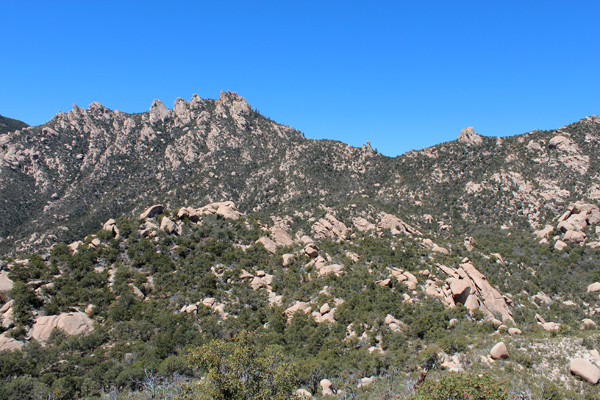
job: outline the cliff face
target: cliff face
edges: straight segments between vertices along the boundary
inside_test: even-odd
[[[491,138],[478,135],[472,128],[464,129],[457,140],[393,158],[382,156],[368,146],[354,148],[339,142],[309,140],[296,130],[276,123],[256,113],[246,101],[235,93],[226,92],[217,101],[193,96],[190,101],[177,100],[171,110],[156,99],[147,113],[130,114],[108,109],[97,103],[56,115],[52,120],[38,127],[21,127],[0,136],[0,245],[3,253],[11,249],[46,246],[56,241],[69,241],[95,230],[110,216],[134,212],[152,202],[196,205],[216,201],[232,200],[245,212],[309,210],[320,204],[331,206],[347,203],[376,204],[385,211],[399,213],[412,222],[421,221],[426,214],[445,231],[448,227],[467,232],[481,225],[539,227],[561,207],[575,200],[600,198],[597,155],[600,138],[600,118],[590,117],[554,131],[537,131],[506,138]]]

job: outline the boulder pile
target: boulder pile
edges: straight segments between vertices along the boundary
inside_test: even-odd
[[[438,264],[437,268],[446,274],[448,277],[443,285],[440,285],[434,276],[430,276],[426,283],[425,288],[427,294],[443,298],[445,302],[448,306],[452,307],[459,303],[463,304],[467,309],[471,310],[480,309],[489,320],[497,316],[501,317],[503,321],[513,321],[512,312],[509,307],[511,303],[510,299],[502,295],[487,281],[486,277],[473,266],[468,258],[464,258],[458,269],[455,269]]]

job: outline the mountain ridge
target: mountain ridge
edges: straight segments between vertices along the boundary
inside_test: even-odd
[[[13,131],[24,128],[29,127],[29,125],[22,121],[6,117],[0,115],[0,134],[9,133],[7,132]]]
[[[4,135],[0,144],[1,186],[5,195],[0,210],[6,217],[0,224],[0,245],[5,251],[16,246],[24,249],[50,245],[54,241],[71,241],[96,228],[110,215],[139,211],[149,203],[171,199],[175,203],[198,205],[215,201],[233,200],[244,211],[288,211],[295,207],[310,207],[312,202],[323,202],[329,205],[364,199],[381,202],[387,209],[416,220],[423,214],[432,214],[440,221],[446,215],[446,225],[492,223],[498,226],[509,223],[535,228],[544,223],[545,213],[580,197],[573,194],[588,186],[592,198],[600,179],[594,153],[598,148],[600,119],[592,116],[553,131],[537,131],[501,138],[480,136],[471,128],[464,129],[455,141],[447,142],[392,158],[379,154],[368,145],[356,148],[337,141],[307,139],[298,131],[261,116],[241,97],[231,92],[222,92],[218,100],[202,99],[195,95],[188,101],[177,99],[171,110],[158,100],[154,100],[148,112],[130,114],[108,109],[95,101],[87,110],[74,105],[72,111],[57,114],[48,122],[37,127],[27,127]],[[501,221],[494,211],[487,211],[481,216],[472,216],[472,208],[481,208],[484,202],[515,215],[515,221]],[[550,143],[552,138],[561,136],[560,143]]]

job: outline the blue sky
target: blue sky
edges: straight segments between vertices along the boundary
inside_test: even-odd
[[[36,125],[47,121],[60,110],[69,111],[74,103],[84,108],[94,101],[124,112],[146,112],[154,98],[160,99],[170,108],[177,96],[189,100],[194,92],[204,98],[217,98],[221,90],[236,91],[265,116],[296,128],[312,139],[328,138],[359,146],[368,141],[383,154],[394,155],[455,139],[463,127],[474,126],[477,133],[490,136],[504,136],[540,129],[554,129],[592,114],[600,114],[600,1],[285,1],[63,1],[33,2],[0,0],[0,114]]]

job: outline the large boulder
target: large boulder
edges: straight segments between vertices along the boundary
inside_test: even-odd
[[[564,241],[566,241],[574,243],[579,243],[583,242],[586,238],[586,234],[578,231],[568,230],[564,235]]]
[[[294,259],[294,255],[292,254],[287,253],[282,255],[282,266],[285,268],[289,267],[293,261]]]
[[[488,318],[492,318],[497,314],[501,316],[503,321],[513,321],[512,316],[512,312],[509,307],[506,298],[499,293],[487,280],[485,276],[480,272],[469,262],[466,259],[460,266],[457,272],[461,278],[465,279],[469,282],[470,280],[470,285],[477,297],[480,302],[480,308]],[[466,299],[468,301],[472,294]]]
[[[582,320],[582,328],[580,329],[593,328],[597,326],[597,325],[594,321],[588,318],[586,318]]]
[[[162,230],[166,233],[169,234],[178,234],[178,228],[176,224],[171,220],[167,217],[163,217],[161,221],[160,228]]]
[[[276,253],[277,249],[277,244],[271,239],[265,236],[258,239],[255,243],[256,244],[262,244],[268,252],[272,254]]]
[[[104,223],[102,229],[111,233],[116,237],[118,238],[119,236],[119,231],[117,227],[116,222],[115,220],[111,218]]]
[[[14,350],[19,350],[24,346],[24,342],[16,340],[12,338],[7,336],[7,333],[3,333],[5,334],[0,335],[0,351],[4,351],[5,350],[9,351]]]
[[[164,206],[160,205],[153,205],[140,214],[140,219],[144,219],[151,218],[162,213],[164,210]]]
[[[452,294],[455,301],[456,302],[463,304],[466,302],[467,298],[471,292],[471,286],[467,280],[461,279],[452,279],[450,283],[450,289]]]
[[[276,225],[271,228],[271,236],[273,240],[277,245],[288,246],[293,244],[293,239],[291,235],[285,230],[281,227]]]
[[[317,269],[318,275],[321,276],[325,276],[333,273],[339,276],[343,270],[345,265],[341,264],[331,264],[333,265],[328,265]]]
[[[557,149],[563,151],[567,151],[576,146],[576,144],[573,140],[562,135],[559,135],[555,136],[549,141],[548,146],[551,149]]]
[[[561,251],[562,251],[569,246],[564,242],[561,240],[557,240],[554,246],[555,249]]]
[[[542,329],[549,332],[556,331],[557,331],[560,329],[561,325],[560,323],[551,322],[547,322],[545,323],[541,323]]]
[[[261,277],[255,276],[250,282],[250,286],[255,290],[257,290],[263,287],[268,287],[269,283],[265,279]]]
[[[81,241],[76,241],[66,246],[72,251],[74,255],[75,254],[78,252],[79,247],[83,246],[83,242]]]
[[[306,312],[304,313],[309,313],[312,311],[311,309],[306,302],[302,302],[298,301],[299,302],[296,302],[285,310],[284,313],[286,316],[288,323],[292,319],[294,314],[299,311]]]
[[[299,389],[298,389],[294,392],[295,396],[301,399],[311,399],[313,398],[312,394],[305,389],[301,388]]]
[[[472,294],[467,297],[467,298],[464,304],[464,305],[467,309],[473,311],[471,310],[479,309],[480,305],[480,303],[476,295]]]
[[[225,218],[230,219],[236,220],[240,218],[243,214],[237,210],[237,208],[232,201],[226,201],[224,202],[217,202],[209,204],[200,208],[196,210],[196,213],[203,215],[214,214],[219,215]]]
[[[320,381],[320,385],[322,389],[322,396],[326,396],[333,395],[334,393],[332,387],[332,382],[328,379],[323,379]]]
[[[0,309],[0,321],[2,328],[7,329],[11,328],[14,324],[13,315],[13,308],[14,300],[9,300],[8,302],[3,305]]]
[[[47,341],[51,333],[55,328],[60,329],[67,335],[73,335],[86,334],[93,330],[93,322],[84,312],[72,312],[68,313],[63,313],[59,315],[38,317],[32,328],[32,338],[43,344]]]
[[[600,292],[600,282],[595,282],[589,285],[588,284],[587,292],[590,293]]]
[[[518,335],[522,334],[522,331],[520,329],[513,327],[512,327],[508,329],[508,333],[511,335]]]
[[[547,225],[542,229],[538,230],[534,232],[534,235],[541,239],[547,237],[554,231],[554,227],[551,225]]]
[[[434,244],[431,249],[432,251],[445,255],[449,255],[450,253],[451,252],[447,249],[436,244]]]
[[[314,244],[308,244],[304,247],[303,251],[306,255],[312,258],[316,258],[318,255],[318,247]]]
[[[597,384],[600,380],[600,369],[588,361],[583,359],[578,358],[572,360],[570,364],[570,370],[571,374],[578,376],[583,379],[583,380],[592,384]]]
[[[200,216],[198,214],[196,210],[191,207],[183,207],[181,208],[180,208],[177,214],[177,218],[181,220],[185,218],[186,218],[191,221],[191,222],[196,223],[200,220]]]
[[[361,217],[355,217],[357,218],[353,218],[352,222],[356,229],[362,232],[365,232],[371,230],[375,230],[376,228],[377,227],[366,219]]]
[[[491,349],[490,354],[491,358],[495,360],[508,358],[509,354],[506,346],[503,342],[499,342]]]
[[[8,276],[8,272],[6,271],[0,271],[0,293],[8,293],[13,287],[13,282]]]

